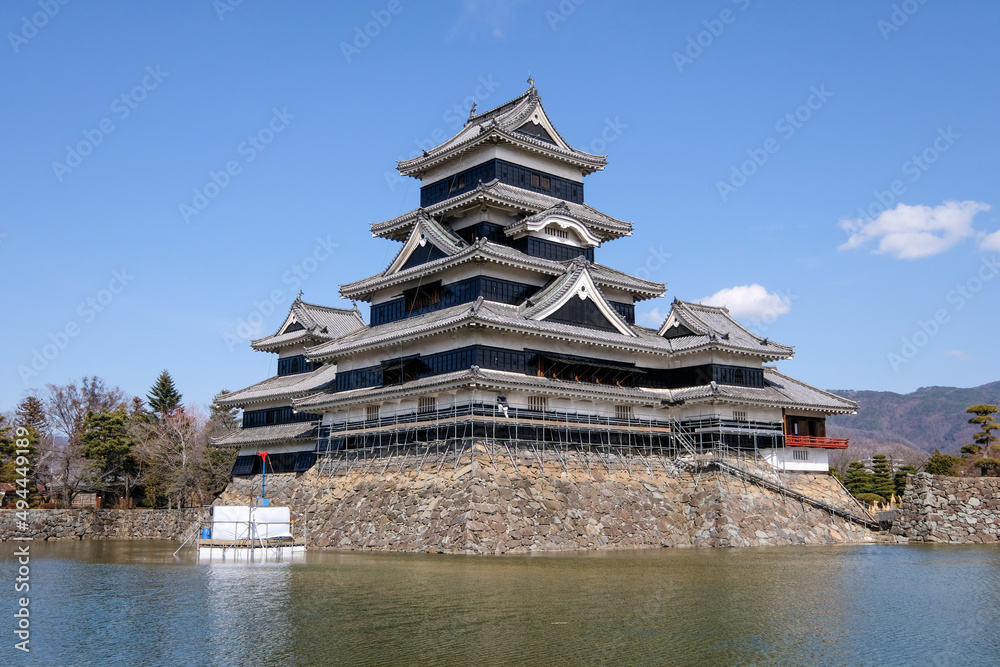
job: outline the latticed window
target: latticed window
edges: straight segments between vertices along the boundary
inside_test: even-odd
[[[737,411],[733,410],[733,419],[737,421],[747,421],[747,411]]]
[[[793,450],[793,460],[806,461],[809,459],[809,454],[808,450]]]
[[[556,227],[549,226],[545,228],[547,234],[553,237],[565,239],[569,239],[569,234],[568,230],[560,229]]]
[[[365,413],[367,421],[371,421],[378,420],[380,415],[380,405],[367,405]]]
[[[421,396],[418,400],[418,412],[422,414],[436,412],[436,397],[430,396]]]
[[[533,411],[542,412],[547,411],[547,397],[543,396],[529,396],[529,409]]]
[[[624,420],[633,419],[633,413],[632,406],[628,405],[616,405],[615,410],[616,418]]]

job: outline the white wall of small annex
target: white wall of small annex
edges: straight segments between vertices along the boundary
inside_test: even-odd
[[[790,447],[783,448],[761,449],[760,454],[771,466],[779,470],[802,472],[829,472],[829,455],[828,450],[820,448]],[[795,459],[795,452],[805,452],[809,460],[801,460]]]

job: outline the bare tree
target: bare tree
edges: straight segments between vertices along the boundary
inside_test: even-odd
[[[193,502],[200,504],[204,499],[200,481],[205,454],[204,417],[185,408],[178,408],[158,418],[154,416],[135,425],[133,435],[138,441],[137,454],[149,467],[146,477],[147,496],[166,496],[168,507],[180,508]]]
[[[39,454],[39,467],[47,487],[58,491],[61,503],[68,508],[74,498],[92,479],[91,463],[83,457],[80,437],[87,412],[98,412],[113,409],[125,401],[126,395],[119,387],[107,387],[103,379],[93,376],[82,378],[79,384],[47,385],[48,393],[44,401],[47,421],[55,437],[48,438]]]

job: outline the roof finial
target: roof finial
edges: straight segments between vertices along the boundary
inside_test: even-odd
[[[303,291],[301,290],[300,290],[297,295],[296,300],[301,301],[303,295]]]
[[[528,77],[527,82],[529,85],[529,91],[534,91],[535,89],[534,81],[529,72],[529,76]]]
[[[471,120],[474,116],[477,108],[477,104],[474,99],[473,102],[470,108],[469,116],[469,120]]]

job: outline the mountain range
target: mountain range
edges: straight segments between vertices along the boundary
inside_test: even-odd
[[[900,458],[916,459],[937,449],[944,453],[958,455],[961,446],[972,442],[972,436],[976,429],[968,423],[969,416],[965,411],[970,405],[983,403],[997,405],[1000,401],[1000,381],[972,388],[939,387],[922,387],[913,392],[905,394],[883,391],[853,390],[830,390],[836,394],[855,401],[860,405],[856,415],[833,416],[827,419],[829,437],[851,437],[851,443],[848,452],[851,459],[863,458],[870,453],[884,453],[897,452]]]

